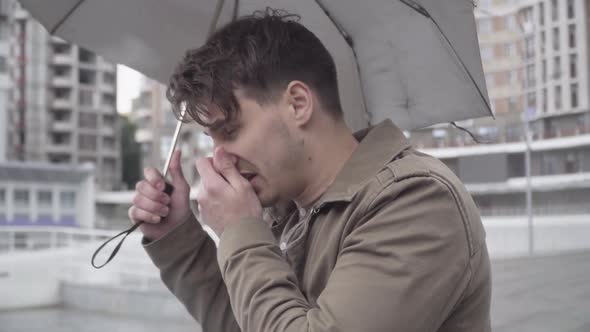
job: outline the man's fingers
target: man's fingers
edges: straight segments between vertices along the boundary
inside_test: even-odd
[[[235,158],[229,155],[222,147],[215,148],[214,157],[214,166],[223,176],[229,183],[233,188],[237,189],[241,188],[245,180],[239,172],[235,164],[236,163]]]
[[[144,210],[139,208],[135,206],[131,206],[128,212],[129,218],[133,221],[131,222],[136,223],[142,221],[149,223],[158,223],[161,221],[161,217],[157,215]]]
[[[139,208],[155,215],[164,217],[168,215],[169,211],[169,207],[157,201],[154,201],[138,193],[133,199],[133,206]]]
[[[181,165],[181,150],[175,150],[171,159],[169,167],[169,171],[172,181],[175,186],[187,184],[185,185],[189,186],[184,176]]]
[[[223,187],[226,184],[221,177],[215,170],[212,164],[211,158],[199,158],[196,162],[196,166],[197,170],[201,177],[201,182],[203,189],[212,192],[216,191]]]
[[[167,194],[163,192],[158,190],[153,186],[146,180],[143,180],[137,183],[136,188],[137,193],[142,195],[150,199],[150,200],[159,202],[167,206],[170,202],[170,198]]]
[[[164,180],[160,172],[154,168],[149,167],[144,169],[144,175],[146,180],[153,186],[158,190],[160,191],[164,190],[165,186]]]

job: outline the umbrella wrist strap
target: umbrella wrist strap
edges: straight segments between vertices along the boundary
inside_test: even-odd
[[[103,267],[109,263],[116,255],[120,249],[127,236],[137,229],[144,221],[139,221],[134,225],[126,230],[123,231],[112,237],[99,246],[93,254],[92,256],[91,263],[94,268],[99,269]],[[108,244],[112,241],[122,236],[119,242],[116,246],[111,253],[109,257],[103,264],[99,265],[95,264],[96,257],[101,250]]]

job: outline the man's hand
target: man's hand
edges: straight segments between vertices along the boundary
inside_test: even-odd
[[[144,173],[145,179],[137,183],[136,188],[136,192],[133,203],[128,212],[129,217],[133,223],[144,221],[140,228],[145,237],[150,240],[157,240],[163,236],[188,217],[189,213],[192,213],[189,202],[190,187],[184,177],[181,167],[181,152],[178,150],[174,152],[169,168],[170,173],[174,189],[171,195],[164,193],[165,184],[164,179],[160,172],[153,168],[145,168]]]
[[[198,171],[201,177],[201,182],[197,197],[201,221],[208,225],[220,238],[225,228],[246,218],[262,218],[262,209],[261,204],[249,181],[248,181],[241,175],[236,167],[236,163],[235,158],[231,156],[221,148],[216,148],[213,158],[201,158],[197,160],[196,165]]]

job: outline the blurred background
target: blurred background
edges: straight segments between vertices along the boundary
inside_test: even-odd
[[[0,5],[0,331],[96,331],[107,328],[113,331],[155,331],[164,329],[199,332],[199,328],[160,282],[159,276],[139,244],[139,234],[132,234],[115,260],[101,271],[90,268],[90,257],[101,241],[130,226],[126,215],[132,199],[134,185],[141,178],[143,166],[162,168],[170,146],[176,122],[165,96],[166,87],[130,69],[110,62],[98,55],[51,35],[14,0],[1,0]],[[481,0],[474,7],[481,55],[489,97],[496,119],[476,119],[457,123],[487,143],[478,145],[467,133],[445,123],[404,133],[417,148],[442,160],[463,180],[479,207],[486,228],[494,279],[492,322],[494,331],[590,331],[590,196],[590,117],[589,82],[590,0]],[[196,157],[211,154],[212,142],[196,125],[184,126],[178,148],[183,150],[183,168],[191,185],[199,182],[193,163]]]

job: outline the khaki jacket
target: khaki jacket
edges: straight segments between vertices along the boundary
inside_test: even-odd
[[[490,308],[491,286],[490,264],[485,242],[485,234],[476,205],[460,180],[439,160],[413,149],[401,131],[389,120],[356,134],[360,144],[333,183],[307,215],[287,211],[286,217],[264,220],[244,220],[224,230],[218,249],[193,216],[159,240],[145,245],[147,252],[161,272],[162,280],[206,331],[400,331],[404,332],[425,331],[490,331]]]

